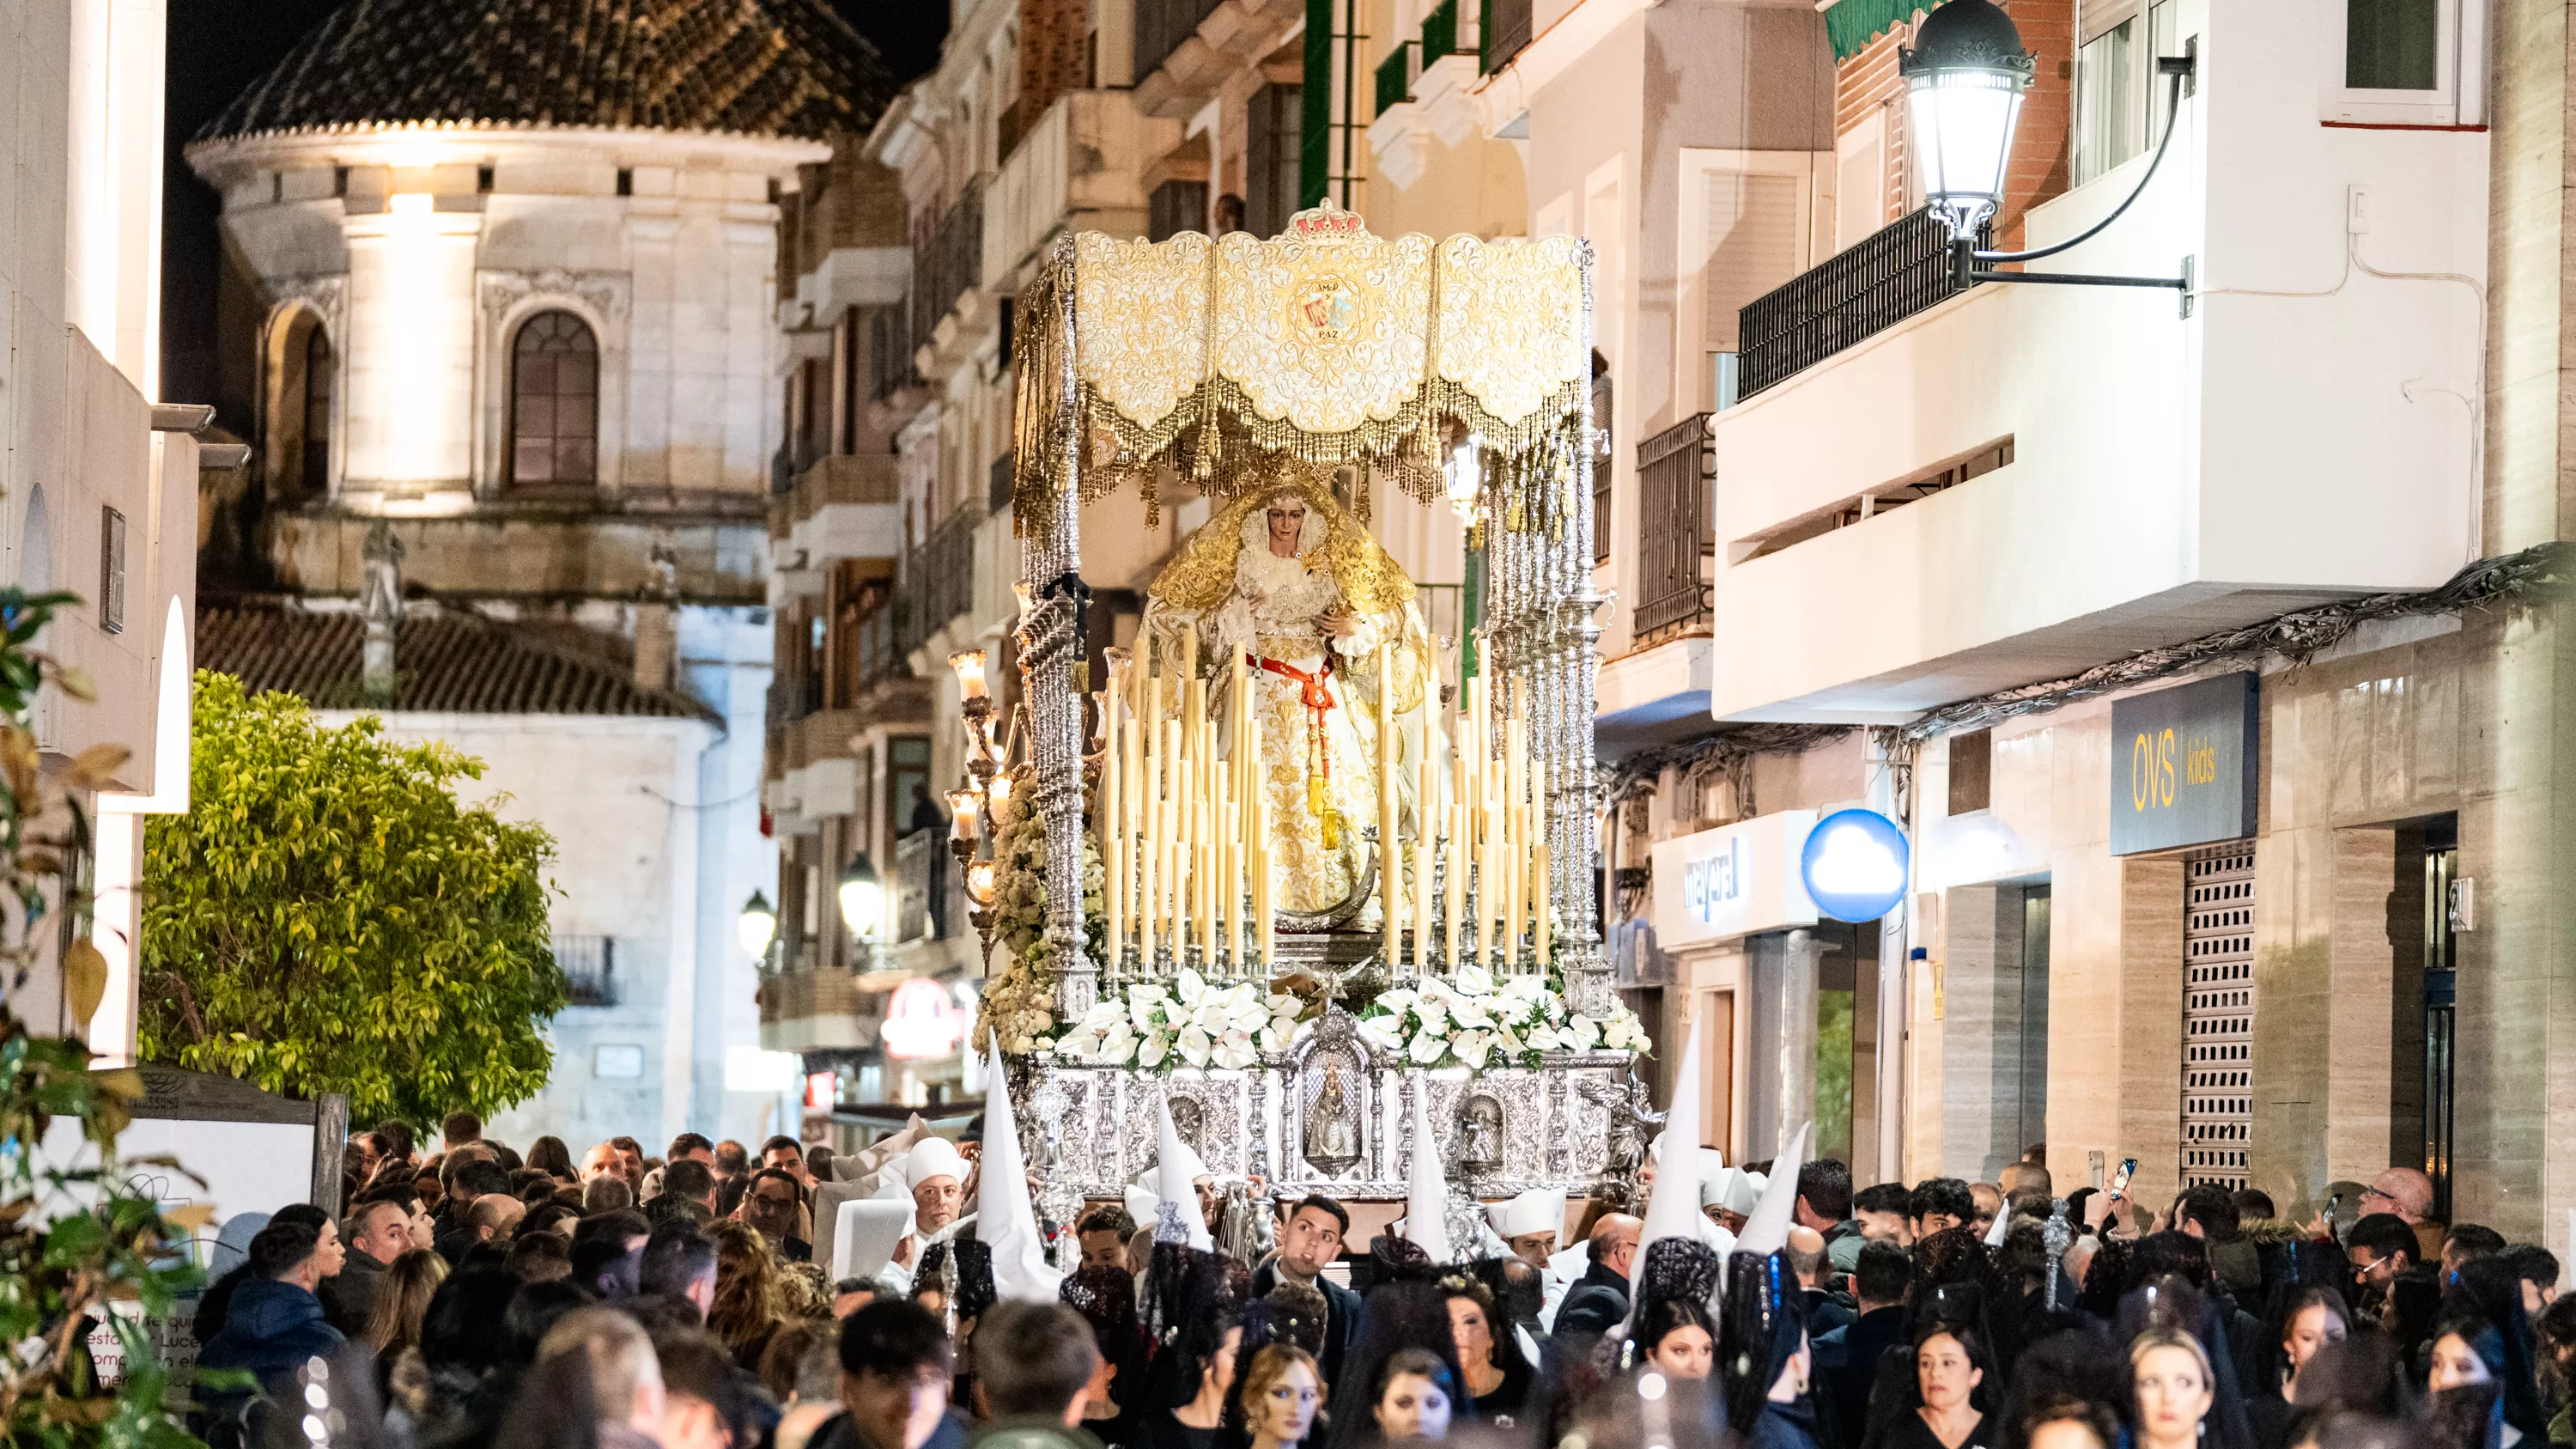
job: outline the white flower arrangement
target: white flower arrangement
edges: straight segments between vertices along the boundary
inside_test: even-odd
[[[1420,1068],[1459,1065],[1479,1070],[1491,1065],[1540,1066],[1543,1053],[1646,1049],[1648,1039],[1636,1014],[1619,1004],[1606,1019],[1570,1012],[1557,978],[1515,974],[1497,982],[1485,968],[1470,966],[1447,978],[1432,977],[1382,993],[1358,1015],[1358,1032],[1374,1046]]]
[[[1085,1065],[1132,1065],[1147,1069],[1180,1067],[1240,1069],[1253,1066],[1259,1054],[1276,1054],[1286,1048],[1295,1025],[1309,1005],[1297,995],[1269,993],[1253,983],[1213,986],[1194,969],[1182,968],[1171,985],[1135,983],[1105,997],[1056,1041],[1058,1058]]]

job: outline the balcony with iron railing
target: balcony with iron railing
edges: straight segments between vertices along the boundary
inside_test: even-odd
[[[905,557],[898,592],[903,608],[895,646],[907,656],[960,615],[972,610],[974,599],[974,551],[976,529],[987,516],[983,510],[970,506],[957,511]]]
[[[1958,294],[1962,290],[1951,261],[1947,226],[1927,207],[1900,219],[1740,309],[1738,397],[1747,398]],[[1978,246],[1992,246],[1991,223],[1979,231]]]
[[[911,339],[915,351],[934,342],[938,326],[963,296],[982,285],[984,180],[980,177],[970,180],[933,228],[925,242],[914,249],[910,307]]]
[[[1638,446],[1637,602],[1631,620],[1636,647],[1648,648],[1675,637],[1708,628],[1713,618],[1710,599],[1715,553],[1711,492],[1713,458],[1707,427],[1710,414],[1700,412],[1654,435]]]

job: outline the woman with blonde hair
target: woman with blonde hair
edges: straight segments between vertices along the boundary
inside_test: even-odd
[[[384,1270],[376,1301],[363,1327],[360,1340],[387,1360],[421,1344],[423,1322],[431,1299],[448,1274],[448,1264],[433,1250],[417,1248],[400,1253]]]
[[[1313,1429],[1322,1397],[1322,1379],[1314,1358],[1293,1344],[1274,1342],[1256,1353],[1241,1378],[1238,1396],[1250,1449],[1291,1449],[1305,1441]]]
[[[2215,1379],[2209,1356],[2197,1339],[2186,1333],[2154,1329],[2135,1338],[2129,1351],[2137,1449],[2197,1449],[2215,1399]]]
[[[786,1292],[779,1264],[759,1230],[736,1220],[715,1220],[701,1229],[718,1247],[716,1284],[705,1326],[742,1368],[757,1371],[763,1351],[785,1317]]]

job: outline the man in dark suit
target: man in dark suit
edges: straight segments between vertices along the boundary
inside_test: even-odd
[[[1280,1234],[1280,1249],[1253,1277],[1252,1290],[1255,1296],[1265,1295],[1282,1280],[1312,1287],[1325,1297],[1327,1308],[1326,1330],[1320,1364],[1328,1388],[1336,1383],[1346,1350],[1354,1338],[1363,1302],[1358,1294],[1322,1275],[1325,1266],[1339,1258],[1349,1226],[1349,1212],[1340,1202],[1321,1194],[1311,1194],[1294,1205]]]
[[[1909,1314],[1904,1300],[1911,1275],[1910,1257],[1905,1249],[1890,1241],[1872,1240],[1863,1244],[1852,1277],[1858,1316],[1851,1322],[1815,1337],[1813,1363],[1831,1421],[1826,1430],[1834,1443],[1857,1446],[1865,1429],[1869,1398],[1883,1355],[1909,1338]]]
[[[1560,1304],[1554,1324],[1554,1336],[1572,1342],[1598,1338],[1626,1319],[1630,1308],[1630,1277],[1644,1223],[1632,1215],[1612,1213],[1599,1218],[1588,1241],[1590,1265],[1568,1290]]]

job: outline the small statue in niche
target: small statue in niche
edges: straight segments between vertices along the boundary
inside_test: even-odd
[[[1502,1111],[1496,1099],[1488,1094],[1479,1093],[1469,1096],[1462,1105],[1459,1119],[1460,1139],[1459,1166],[1462,1171],[1473,1173],[1493,1172],[1501,1166]]]
[[[1305,1155],[1310,1163],[1326,1171],[1339,1171],[1359,1156],[1358,1132],[1342,1079],[1342,1061],[1336,1056],[1326,1061],[1324,1080],[1306,1130]]]
[[[1204,1138],[1204,1110],[1201,1103],[1193,1098],[1176,1096],[1170,1100],[1170,1109],[1176,1133],[1181,1141],[1204,1160],[1207,1154]]]

